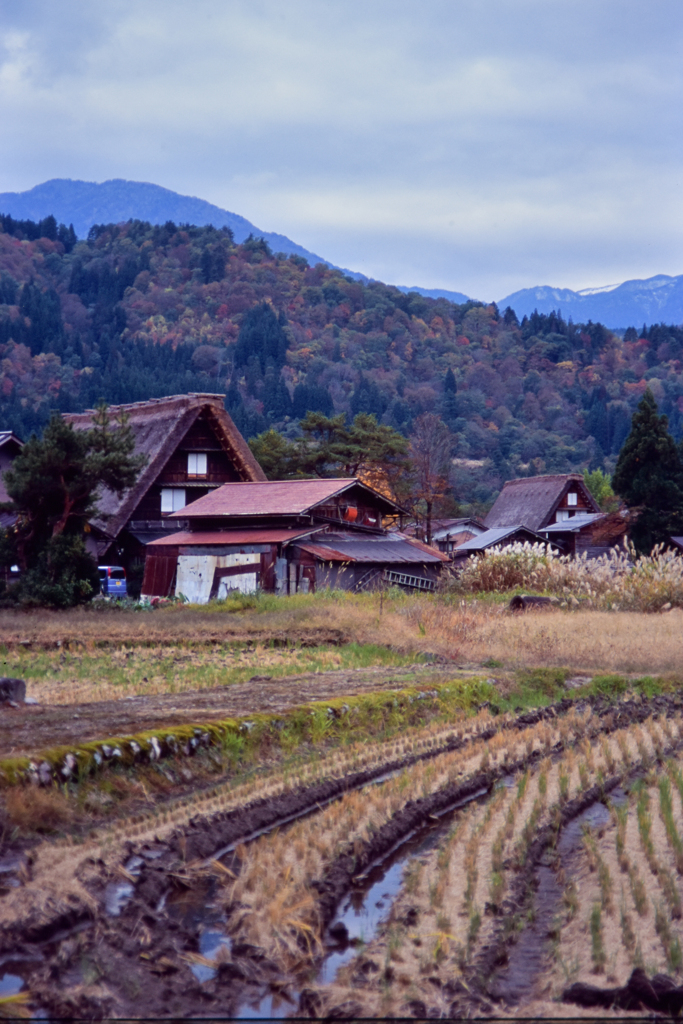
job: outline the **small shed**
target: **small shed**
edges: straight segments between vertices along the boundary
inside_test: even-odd
[[[310,579],[309,587],[358,590],[394,584],[412,590],[433,590],[444,564],[449,561],[448,557],[427,545],[396,532],[373,536],[361,536],[351,533],[325,532],[304,541],[298,540],[293,544],[293,566],[298,564],[299,579]]]
[[[627,538],[628,520],[626,516],[617,512],[609,514],[604,513],[588,514],[552,524],[542,529],[542,533],[547,540],[557,545],[564,554],[574,556],[585,555],[589,558],[595,558],[609,553],[614,547],[623,546]]]
[[[432,525],[432,544],[440,551],[450,556],[463,544],[479,536],[485,532],[486,528],[482,522],[475,518],[460,518],[434,521]]]
[[[453,561],[456,566],[463,563],[469,556],[482,554],[487,550],[496,546],[505,547],[518,543],[527,543],[531,544],[546,543],[546,539],[540,534],[524,526],[494,528],[487,530],[473,539],[462,544],[455,552]]]

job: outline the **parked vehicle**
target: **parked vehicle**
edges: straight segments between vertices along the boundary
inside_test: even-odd
[[[112,597],[127,597],[126,573],[124,568],[119,566],[98,566],[100,581],[100,591],[102,595]]]

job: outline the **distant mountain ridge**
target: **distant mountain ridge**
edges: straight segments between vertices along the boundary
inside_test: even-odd
[[[373,280],[361,273],[339,267],[281,234],[263,231],[245,218],[196,197],[184,196],[164,187],[149,183],[115,179],[99,183],[68,179],[51,179],[27,191],[0,193],[0,212],[19,218],[38,221],[52,214],[60,222],[73,225],[78,237],[85,238],[94,223],[115,223],[135,219],[161,225],[169,221],[231,228],[236,242],[241,243],[251,234],[265,238],[273,251],[302,256],[312,265],[322,263],[364,283]],[[619,284],[579,290],[542,286],[518,290],[497,302],[500,311],[511,305],[519,319],[536,311],[547,314],[558,309],[576,322],[597,321],[612,329],[661,322],[683,324],[683,276],[657,275],[647,280],[631,280]],[[418,287],[397,286],[402,293],[414,292],[429,298],[445,298],[460,305],[471,298],[459,291]]]
[[[683,276],[657,275],[646,280],[634,279],[620,284],[586,289],[577,292],[570,289],[541,286],[517,291],[500,300],[498,307],[503,310],[510,305],[520,319],[525,315],[529,316],[535,310],[544,315],[559,309],[565,318],[571,317],[574,322],[599,321],[609,328],[617,329],[661,322],[677,325],[683,323]]]
[[[263,237],[274,251],[299,255],[307,259],[311,265],[327,261],[280,234],[263,231],[242,216],[220,208],[202,199],[178,194],[169,189],[151,183],[114,179],[99,183],[68,179],[51,179],[27,191],[0,193],[0,212],[16,217],[38,221],[52,213],[59,222],[73,225],[79,238],[86,238],[93,224],[114,223],[136,219],[159,225],[172,220],[177,224],[186,223],[202,226],[210,224],[217,228],[227,226],[233,231],[236,242],[241,243],[251,234]]]

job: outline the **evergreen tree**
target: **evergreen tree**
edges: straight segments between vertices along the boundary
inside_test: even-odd
[[[16,523],[3,537],[3,556],[21,565],[22,577],[11,596],[25,604],[46,604],[59,607],[79,603],[92,597],[97,588],[97,566],[85,549],[84,536],[88,521],[97,511],[98,490],[103,486],[119,494],[133,486],[145,457],[133,455],[135,439],[125,417],[121,415],[113,426],[105,405],[97,410],[92,429],[77,431],[57,414],[53,415],[41,439],[31,437],[4,476],[6,490],[11,500],[0,508],[16,515]]]
[[[631,430],[620,452],[612,481],[612,487],[627,505],[639,513],[631,532],[631,538],[638,552],[649,553],[657,543],[667,543],[671,535],[683,532],[683,467],[676,445],[668,430],[668,418],[664,415],[659,415],[654,397],[649,389],[645,393],[632,419]]]
[[[442,400],[442,418],[447,425],[452,429],[455,421],[458,417],[457,384],[452,370],[450,367],[446,374],[444,382],[444,392]]]
[[[242,322],[235,349],[235,367],[242,367],[247,365],[251,357],[257,358],[260,365],[261,373],[265,374],[267,365],[271,364],[279,370],[285,364],[288,341],[284,329],[286,321],[283,315],[278,318],[272,308],[266,301],[246,312]]]

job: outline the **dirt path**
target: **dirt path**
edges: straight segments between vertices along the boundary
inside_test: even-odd
[[[123,735],[155,728],[170,728],[181,723],[222,719],[262,712],[281,712],[303,703],[386,689],[402,688],[414,681],[421,684],[441,682],[453,676],[452,671],[446,674],[443,667],[414,665],[401,668],[383,667],[304,674],[270,679],[266,676],[254,676],[249,682],[217,688],[163,695],[128,697],[110,701],[64,705],[25,705],[15,708],[0,706],[0,758],[25,755],[53,746]]]

